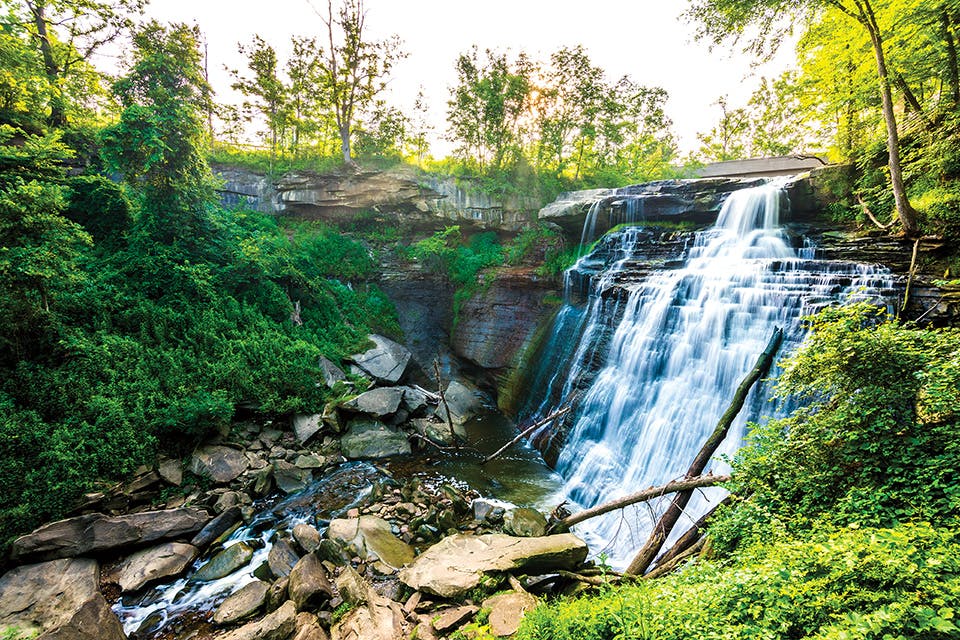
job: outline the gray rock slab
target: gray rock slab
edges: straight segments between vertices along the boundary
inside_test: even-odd
[[[274,543],[269,552],[268,557],[268,564],[272,574],[276,578],[287,577],[300,559],[300,557],[291,544],[286,539],[279,539]]]
[[[346,408],[378,418],[383,418],[397,413],[404,396],[404,389],[395,387],[385,387],[370,390],[357,396],[345,404]]]
[[[199,531],[210,519],[208,512],[195,508],[181,508],[168,510],[143,512],[119,516],[108,516],[101,514],[89,514],[47,524],[15,540],[12,546],[12,557],[16,560],[29,557],[41,557],[48,559],[77,556],[88,553],[128,547],[181,536]]]
[[[249,467],[249,461],[241,451],[228,447],[217,445],[209,445],[198,448],[194,453],[191,459],[190,470],[197,475],[209,478],[219,484],[228,483],[240,476]]]
[[[331,388],[338,382],[346,380],[346,375],[338,366],[328,359],[322,356],[320,356],[318,363],[319,367],[323,376],[325,385],[329,388]]]
[[[449,409],[450,417],[455,424],[463,424],[475,415],[482,408],[482,404],[475,388],[463,382],[453,379],[448,385],[444,393],[445,407],[442,401],[437,407],[436,414],[443,422],[447,422],[447,406]]]
[[[258,611],[265,605],[270,585],[262,580],[256,580],[241,588],[225,599],[215,611],[213,615],[213,621],[219,625],[231,624],[251,616]]]
[[[175,542],[170,542],[139,551],[126,558],[105,577],[105,581],[118,583],[123,592],[135,592],[156,581],[183,573],[198,555],[199,551],[196,546]]]
[[[521,537],[539,537],[545,535],[548,523],[544,515],[537,510],[523,507],[519,507],[507,510],[504,516],[504,532]]]
[[[212,543],[225,532],[241,521],[242,516],[240,507],[238,506],[226,510],[208,522],[203,528],[189,543],[200,549],[204,549]]]
[[[288,600],[277,609],[261,619],[249,623],[218,638],[218,640],[286,640],[294,631],[296,624],[296,609],[294,603]]]
[[[320,414],[301,414],[293,416],[292,424],[295,435],[298,441],[302,444],[306,442],[323,428],[323,416]]]
[[[405,435],[387,426],[381,422],[373,420],[354,420],[349,423],[347,432],[341,437],[340,444],[342,455],[349,459],[376,459],[400,455],[406,455],[411,453],[410,443]]]
[[[11,628],[42,635],[42,638],[78,640],[125,640],[126,636],[119,621],[99,591],[99,570],[97,562],[91,559],[59,559],[48,562],[17,567],[0,577],[0,635]]]
[[[378,559],[392,569],[398,569],[414,560],[414,549],[393,535],[390,524],[379,517],[365,515],[358,518],[332,520],[326,534],[329,539],[354,546],[362,559],[372,562]]]
[[[459,598],[480,584],[481,578],[487,573],[513,571],[517,569],[543,571],[562,569],[572,570],[586,559],[588,545],[572,534],[563,534],[534,538],[522,538],[499,534],[486,534],[478,536],[458,534],[445,538],[422,554],[410,565],[400,571],[399,579],[410,588],[446,598]]]
[[[507,637],[515,634],[526,614],[537,606],[538,602],[536,598],[528,593],[512,592],[496,595],[483,601],[482,608],[490,611],[489,622],[491,633],[497,637]]]
[[[314,554],[307,554],[298,561],[289,574],[288,591],[290,599],[294,601],[298,611],[309,610],[318,610],[321,605],[333,597],[334,591],[321,560]]]
[[[376,346],[363,353],[353,355],[350,359],[363,371],[378,381],[389,384],[395,384],[401,380],[406,371],[412,356],[411,352],[405,347],[387,338],[377,335],[370,335],[369,338]]]
[[[191,582],[207,582],[222,578],[249,564],[254,554],[254,549],[244,542],[239,542],[222,550],[200,567],[200,569],[189,578]]]

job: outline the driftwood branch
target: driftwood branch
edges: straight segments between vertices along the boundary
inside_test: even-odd
[[[635,504],[658,498],[665,495],[682,491],[691,491],[695,489],[719,484],[731,480],[730,475],[716,475],[708,474],[701,476],[672,481],[664,485],[646,489],[574,514],[559,521],[554,525],[553,530],[560,530],[567,529],[583,521]]]
[[[666,562],[660,563],[644,576],[644,578],[653,579],[666,575],[671,572],[687,559],[701,552],[705,544],[706,538],[700,535],[689,547]]]
[[[905,311],[909,303],[911,293],[911,289],[917,266],[916,263],[918,255],[918,250],[920,242],[919,236],[915,241],[913,247],[907,282],[905,288],[903,301],[900,310],[901,314]]]
[[[441,374],[439,360],[435,359],[433,363],[438,387],[438,393],[440,401],[444,409],[446,415],[448,428],[451,441],[456,446],[458,441],[455,432],[452,420],[452,416],[447,403],[445,396]]]
[[[481,461],[481,465],[485,464],[495,459],[501,455],[512,446],[539,428],[560,417],[569,412],[571,407],[567,406],[550,414],[546,417],[520,432],[519,434],[495,452],[491,454]]]
[[[879,221],[870,210],[867,204],[860,194],[856,194],[856,198],[864,213],[872,223],[882,230],[885,231],[889,230],[896,221],[898,219],[895,217],[886,224],[879,223]]]
[[[656,577],[653,573],[661,566],[673,563],[672,566],[676,566],[673,560],[682,555],[686,556],[686,551],[695,545],[701,537],[702,531],[707,522],[714,516],[720,507],[730,504],[733,499],[733,495],[728,495],[702,516],[676,541],[671,548],[657,558],[657,567],[650,572],[644,577]]]
[[[687,471],[688,478],[700,475],[719,446],[725,438],[730,427],[742,408],[751,389],[767,373],[782,342],[783,330],[776,327],[765,349],[760,355],[754,367],[740,383],[729,406],[704,444]],[[692,495],[692,488],[677,493],[670,505],[654,526],[646,543],[630,564],[625,573],[635,575],[641,575],[646,572],[658,554],[660,549],[679,520]]]

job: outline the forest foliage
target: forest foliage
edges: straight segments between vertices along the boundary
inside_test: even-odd
[[[330,391],[317,385],[318,357],[337,360],[364,347],[369,332],[399,334],[394,307],[372,282],[375,264],[367,248],[333,230],[313,225],[283,226],[274,216],[221,208],[207,159],[206,113],[212,99],[202,71],[197,29],[183,25],[143,24],[133,35],[130,63],[121,78],[97,91],[114,97],[117,111],[113,121],[92,120],[64,88],[69,82],[46,75],[30,14],[14,14],[2,33],[5,107],[0,112],[0,320],[4,328],[0,342],[0,475],[12,480],[0,501],[0,537],[4,540],[72,509],[80,495],[154,460],[158,452],[179,454],[230,424],[240,406],[275,415],[322,409]],[[60,91],[68,124],[62,127],[50,121]],[[6,10],[28,9],[36,3],[6,3]],[[104,176],[108,170],[124,176],[121,185]],[[68,46],[50,35],[54,52]],[[290,317],[299,304],[297,323]]]
[[[626,587],[605,587],[597,594],[542,607],[525,621],[519,638],[817,638],[828,639],[953,638],[960,632],[960,566],[957,562],[960,501],[958,434],[960,430],[960,331],[923,329],[889,319],[884,309],[862,303],[825,311],[810,320],[810,337],[796,354],[787,359],[776,387],[782,397],[805,397],[809,403],[788,417],[753,426],[746,445],[733,460],[733,480],[728,487],[736,499],[711,522],[702,559],[669,576]]]

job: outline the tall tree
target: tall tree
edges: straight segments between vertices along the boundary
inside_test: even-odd
[[[296,153],[306,138],[324,128],[322,121],[326,115],[322,110],[327,106],[320,75],[323,54],[315,38],[292,37],[292,51],[286,65],[286,72],[289,80],[287,88],[287,110],[289,114],[290,134],[290,150]]]
[[[916,213],[908,199],[902,173],[899,137],[891,87],[892,81],[888,68],[884,46],[885,33],[881,29],[872,0],[694,0],[686,15],[699,24],[699,37],[706,37],[718,43],[750,36],[749,48],[759,53],[768,52],[779,45],[788,24],[798,20],[810,20],[830,8],[841,13],[866,32],[870,40],[874,55],[886,132],[889,172],[896,210],[904,233],[911,237],[919,235],[920,231]]]
[[[320,70],[337,126],[344,162],[352,165],[351,146],[351,133],[357,114],[372,103],[377,95],[384,89],[394,64],[407,55],[400,48],[400,42],[397,36],[381,40],[371,40],[366,32],[366,14],[362,0],[344,0],[335,12],[332,0],[328,0],[326,14],[321,17],[327,29],[328,44],[325,63]]]
[[[543,75],[536,110],[539,115],[538,127],[540,139],[539,159],[546,156],[552,159],[553,169],[557,174],[561,174],[568,163],[574,162],[576,176],[580,175],[586,148],[596,136],[597,119],[602,109],[607,88],[605,83],[603,70],[593,65],[582,46],[565,47],[551,54],[549,67]]]
[[[131,16],[141,14],[148,0],[117,0],[110,2],[95,0],[3,0],[2,6],[10,10],[21,24],[28,26],[42,58],[44,71],[51,89],[49,123],[53,127],[63,127],[67,121],[67,102],[65,96],[65,84],[74,73],[88,63],[92,55],[105,45],[115,40],[131,27]]]
[[[229,70],[236,80],[231,86],[249,99],[244,101],[243,108],[249,120],[255,112],[263,117],[267,128],[265,134],[273,155],[278,151],[278,145],[282,145],[284,133],[290,120],[286,88],[277,73],[278,65],[276,52],[273,47],[259,36],[255,35],[251,44],[238,46],[239,52],[247,58],[247,66],[251,76],[246,76],[237,70]]]
[[[138,225],[141,234],[153,242],[179,246],[191,254],[205,249],[204,242],[210,231],[209,207],[213,197],[212,178],[205,158],[206,131],[205,114],[210,98],[210,90],[203,71],[198,29],[181,24],[164,26],[152,21],[134,35],[131,67],[126,75],[116,82],[114,89],[124,108],[119,123],[103,132],[104,153],[108,160],[144,197]]]
[[[506,54],[489,50],[485,51],[485,59],[481,60],[477,47],[473,47],[469,52],[461,54],[456,61],[458,82],[448,103],[448,137],[459,144],[459,152],[463,157],[476,159],[481,170],[503,168],[511,154],[518,157],[521,119],[527,109],[531,86],[532,64],[525,54],[520,54],[512,64]]]
[[[698,153],[704,160],[718,162],[746,158],[749,154],[749,119],[747,111],[742,108],[730,108],[727,103],[727,96],[721,96],[715,104],[721,108],[721,117],[717,125],[705,134],[698,134],[698,140],[702,143]]]

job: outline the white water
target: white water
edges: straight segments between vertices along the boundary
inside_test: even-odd
[[[750,370],[777,326],[785,329],[784,350],[794,349],[802,338],[801,318],[824,305],[892,288],[892,279],[885,269],[848,263],[813,261],[811,249],[793,250],[779,225],[781,189],[773,185],[736,191],[727,200],[713,228],[697,234],[682,268],[658,271],[634,283],[625,277],[637,246],[637,230],[621,231],[616,261],[592,281],[591,294],[585,309],[563,308],[556,327],[571,358],[546,385],[545,401],[536,413],[545,414],[553,404],[572,401],[576,417],[556,466],[566,483],[561,498],[586,508],[682,476],[729,402],[742,377]],[[578,530],[597,552],[604,550],[614,567],[624,567],[645,539],[659,508],[639,507],[586,522]],[[768,401],[770,384],[755,389],[719,452],[732,455],[744,439],[745,424],[784,411]],[[696,496],[687,509],[689,525],[723,493],[716,489]],[[625,297],[599,295],[617,281],[628,290]],[[586,255],[571,271],[583,270],[592,257]],[[587,385],[582,378],[597,371],[600,359],[599,371]],[[569,335],[581,336],[572,350]],[[712,469],[719,472],[724,465],[716,461]]]
[[[326,475],[299,493],[293,494],[271,507],[263,510],[247,525],[239,528],[221,545],[217,545],[192,564],[184,578],[158,585],[137,594],[127,594],[112,607],[128,635],[139,631],[138,637],[153,637],[188,614],[213,610],[227,597],[255,579],[254,572],[267,561],[269,553],[278,534],[283,533],[288,536],[296,524],[307,522],[320,525],[316,520],[317,516],[337,517],[367,496],[372,481],[380,473],[367,463],[348,463]],[[221,550],[244,541],[256,548],[252,558],[247,564],[229,575],[209,582],[192,582],[189,577]]]

